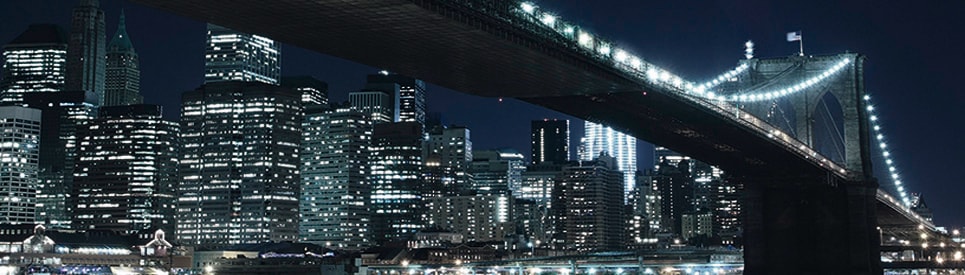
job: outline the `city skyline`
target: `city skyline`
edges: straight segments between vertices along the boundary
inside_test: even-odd
[[[920,106],[924,104],[920,98],[912,98],[903,90],[936,90],[953,91],[950,79],[940,79],[923,85],[930,88],[909,86],[914,76],[896,86],[889,74],[900,74],[920,59],[898,54],[896,50],[874,50],[873,45],[877,40],[866,41],[827,34],[840,19],[808,24],[802,14],[770,27],[752,27],[754,22],[776,19],[775,13],[784,9],[784,5],[755,7],[761,10],[764,18],[754,19],[737,19],[720,14],[735,13],[738,7],[723,7],[709,14],[716,18],[724,17],[741,22],[723,28],[730,29],[742,29],[732,33],[744,34],[740,37],[732,35],[725,37],[695,35],[679,40],[690,42],[678,44],[694,45],[703,40],[707,46],[689,46],[674,50],[660,49],[675,44],[670,38],[662,38],[649,43],[639,43],[645,38],[628,35],[636,22],[641,26],[654,25],[639,23],[642,19],[618,15],[619,19],[605,19],[608,9],[571,1],[556,3],[542,3],[568,17],[595,28],[605,35],[634,46],[658,64],[675,64],[668,67],[686,76],[707,76],[731,66],[740,58],[741,42],[749,38],[756,41],[760,55],[777,56],[793,53],[796,47],[782,40],[784,32],[797,29],[804,24],[805,52],[824,53],[841,52],[848,49],[867,54],[873,62],[883,62],[869,67],[869,92],[877,96],[876,101],[886,118],[884,123],[894,141],[890,143],[911,189],[925,194],[930,205],[936,209],[936,221],[940,224],[962,224],[962,217],[952,217],[952,211],[960,206],[949,193],[961,192],[939,192],[947,184],[956,191],[964,187],[954,185],[958,180],[948,173],[949,168],[960,166],[961,160],[951,156],[943,156],[950,152],[963,152],[961,145],[948,142],[923,142],[919,144],[948,144],[939,148],[917,146],[916,141],[929,138],[924,133],[946,133],[931,135],[952,137],[953,127],[943,127],[939,124],[915,124],[924,116],[908,111],[922,108],[903,107],[899,102]],[[178,55],[196,59],[203,46],[203,24],[131,4],[122,5],[117,1],[102,1],[101,6],[106,10],[107,26],[115,26],[120,6],[128,8],[129,31],[138,47],[142,62],[143,89],[146,103],[165,105],[171,115],[178,105],[170,103],[170,98],[177,98],[181,93],[199,87],[201,65],[180,63],[151,68],[151,62],[156,65],[160,56]],[[526,152],[528,125],[531,119],[554,118],[572,118],[511,100],[500,103],[495,99],[474,97],[454,93],[430,84],[427,104],[429,111],[442,111],[447,122],[466,125],[472,128],[479,149],[510,147]],[[334,102],[342,101],[347,91],[361,88],[365,74],[373,73],[374,69],[302,50],[285,45],[284,64],[295,63],[282,73],[288,75],[309,72],[330,83],[332,87]],[[51,15],[39,16],[38,8],[23,4],[14,4],[13,8],[3,10],[22,11],[27,15],[13,16],[10,24],[4,20],[3,38],[12,39],[30,23],[54,22],[62,25],[69,20],[69,12],[74,2],[67,5],[51,5]],[[490,116],[499,113],[520,113],[530,118],[515,118],[521,126],[499,127],[510,133],[509,137],[497,138],[500,134],[476,116],[465,113],[493,107],[499,110],[481,112]],[[951,106],[963,102],[960,93],[949,100],[937,103],[948,108],[928,108],[939,115],[928,115],[953,119],[963,117]],[[160,71],[174,68],[188,72],[186,76],[170,75],[172,79],[157,80]],[[171,30],[159,30],[161,25],[146,18],[170,20],[175,23]],[[167,54],[148,57],[148,52],[156,54],[161,50],[147,46],[169,45]],[[905,45],[916,36],[910,35],[909,39],[894,36],[889,42]],[[155,43],[173,35],[176,31],[181,43]],[[662,3],[663,8],[680,10],[679,4]],[[686,27],[669,27],[667,32],[685,32]],[[179,84],[177,89],[167,88],[172,84],[159,85],[161,81]],[[930,55],[923,50],[910,53],[919,57]],[[878,10],[878,18],[872,13],[866,21],[882,20]],[[36,19],[30,22],[15,19],[23,16]],[[897,7],[886,5],[877,9],[893,10]],[[643,157],[640,167],[651,167]],[[874,36],[880,40],[889,37],[880,33]],[[350,81],[334,82],[341,79],[358,79],[354,83]],[[318,72],[327,70],[342,71],[328,74]],[[912,64],[908,65],[888,60],[896,59]],[[184,33],[197,33],[185,40]],[[177,52],[185,48],[194,48],[190,51]],[[938,27],[930,32],[942,33]],[[874,24],[857,19],[862,24]],[[854,6],[846,6],[845,10],[854,9]],[[38,1],[42,5],[51,1]],[[686,55],[696,55],[689,58],[682,58]],[[916,7],[912,12],[922,12]],[[708,11],[693,11],[700,14]],[[583,132],[574,128],[574,133]],[[109,27],[107,33],[115,31]],[[879,171],[884,165],[877,165]],[[937,160],[933,156],[944,157]]]

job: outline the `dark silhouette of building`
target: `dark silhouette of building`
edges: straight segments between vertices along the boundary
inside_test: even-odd
[[[37,199],[37,220],[46,224],[50,229],[69,229],[72,216],[68,203],[73,187],[73,181],[77,151],[79,144],[79,133],[96,115],[97,97],[92,91],[67,91],[65,92],[35,93],[24,94],[24,103],[29,107],[42,110],[42,125],[40,139],[39,177]]]
[[[104,104],[106,56],[105,14],[99,7],[99,0],[80,0],[78,6],[73,9],[70,36],[67,52],[67,69],[66,90],[89,91],[95,93],[98,104]]]
[[[549,161],[551,162],[562,163],[570,160],[570,149],[569,120],[545,119],[543,120],[533,120],[531,123],[531,164],[538,164]]]

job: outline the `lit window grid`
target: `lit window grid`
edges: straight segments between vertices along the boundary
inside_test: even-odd
[[[0,141],[0,169],[0,186],[5,191],[5,195],[0,201],[0,219],[13,224],[33,224],[36,218],[36,190],[38,182],[39,144],[41,120],[39,110],[9,106],[0,108]]]
[[[55,45],[32,47],[8,47],[3,50],[3,76],[0,80],[0,91],[2,95],[0,101],[7,102],[22,102],[22,94],[34,92],[52,92],[61,91],[64,87],[66,67],[66,45]]]
[[[235,91],[236,83],[221,83],[227,86],[208,84],[202,89],[186,93],[182,105],[182,182],[179,191],[179,212],[178,238],[186,243],[199,244],[234,244],[297,240],[299,176],[299,152],[302,110],[300,93],[269,86],[250,87],[243,91]],[[265,151],[270,145],[272,152]]]
[[[302,178],[300,208],[299,239],[302,241],[339,249],[358,249],[371,246],[369,233],[370,219],[368,202],[371,190],[367,177],[368,151],[372,135],[371,124],[367,116],[362,113],[347,109],[341,109],[320,114],[307,114],[303,124],[303,139],[301,155],[302,166],[301,171]]]
[[[178,124],[161,119],[160,114],[150,115],[125,115],[102,117],[94,120],[81,131],[77,154],[77,168],[74,172],[74,194],[76,202],[72,224],[76,229],[108,229],[131,234],[153,228],[174,229],[176,206],[175,201],[178,158]]]

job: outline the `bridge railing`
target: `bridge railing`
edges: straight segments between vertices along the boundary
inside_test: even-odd
[[[879,188],[876,194],[876,198],[880,201],[884,202],[887,206],[907,217],[911,220],[919,224],[924,226],[930,230],[935,230],[936,228],[932,222],[927,220],[915,212],[911,209],[907,207],[898,200],[883,190]]]

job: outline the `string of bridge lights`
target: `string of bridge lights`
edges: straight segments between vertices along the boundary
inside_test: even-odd
[[[881,150],[882,157],[884,158],[887,169],[903,204],[907,207],[911,207],[911,202],[905,190],[903,185],[895,163],[891,157],[882,128],[879,122],[879,119],[875,113],[874,105],[871,102],[871,97],[866,94],[863,98],[866,102],[866,109],[869,116],[869,120],[873,130],[875,140],[877,140],[878,146]]]
[[[806,90],[843,70],[852,62],[851,58],[845,57],[824,71],[810,78],[785,88],[741,94],[723,95],[716,94],[712,89],[723,83],[734,80],[738,76],[746,72],[749,68],[748,63],[743,63],[734,69],[728,71],[705,83],[699,84],[685,80],[679,76],[657,66],[629,53],[623,49],[615,48],[608,42],[594,38],[594,35],[566,21],[551,13],[540,10],[538,6],[530,2],[522,2],[519,7],[523,14],[551,29],[577,42],[577,44],[594,53],[616,63],[617,67],[638,75],[642,75],[649,82],[671,88],[676,91],[714,101],[741,102],[755,102],[775,99]],[[747,41],[745,55],[749,59],[753,58],[753,42]]]
[[[806,90],[837,74],[854,62],[850,57],[843,58],[821,72],[803,81],[783,88],[739,94],[723,95],[717,94],[712,90],[724,82],[733,81],[749,69],[749,65],[745,62],[733,69],[728,71],[705,83],[696,84],[629,53],[625,50],[616,48],[606,41],[594,38],[592,34],[574,24],[564,21],[554,14],[540,10],[536,5],[530,2],[522,2],[519,7],[523,14],[566,37],[574,40],[582,47],[609,61],[614,61],[617,68],[622,69],[639,76],[652,83],[666,87],[679,92],[709,100],[733,102],[756,102],[776,99]],[[870,121],[890,175],[905,206],[910,206],[910,202],[894,163],[888,151],[878,118],[874,113],[874,108],[870,101],[870,97],[866,95],[863,100],[867,101],[867,109]],[[745,45],[745,56],[748,60],[753,58],[753,42],[749,41]]]

